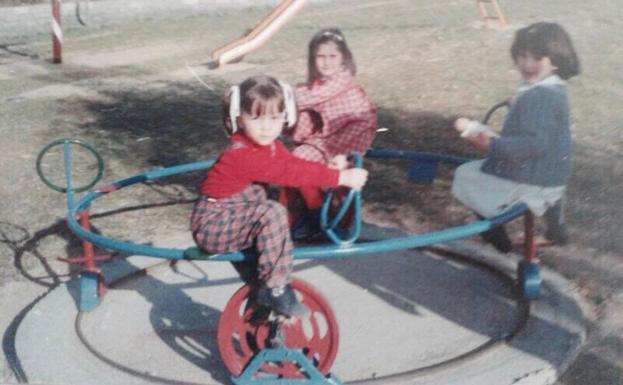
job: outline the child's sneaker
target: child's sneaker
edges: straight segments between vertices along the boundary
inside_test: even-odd
[[[265,286],[261,286],[258,290],[257,295],[257,303],[270,308],[276,312],[291,317],[304,318],[308,317],[310,313],[308,308],[298,301],[290,283],[282,287],[269,288]]]

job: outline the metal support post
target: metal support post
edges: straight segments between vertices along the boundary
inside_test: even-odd
[[[62,49],[63,33],[61,23],[61,0],[52,0],[52,21],[53,55],[53,63],[62,63]]]

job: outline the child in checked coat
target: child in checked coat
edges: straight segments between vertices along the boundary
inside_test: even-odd
[[[341,31],[337,29],[325,29],[318,32],[309,43],[308,64],[308,82],[295,87],[295,96],[299,113],[299,120],[296,125],[288,134],[295,146],[293,154],[301,158],[326,164],[341,164],[345,162],[345,157],[354,151],[364,154],[370,147],[376,136],[377,124],[376,108],[362,87],[355,81],[356,66],[351,52]],[[306,186],[296,191],[288,190],[287,204],[293,218],[299,217],[301,209],[317,210],[321,207],[324,197],[324,190],[310,186]],[[299,192],[305,204],[302,209]]]

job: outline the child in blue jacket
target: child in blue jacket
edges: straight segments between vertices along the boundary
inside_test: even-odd
[[[560,245],[566,243],[568,237],[562,214],[562,198],[571,173],[572,141],[570,131],[570,110],[565,81],[579,73],[579,60],[568,35],[562,27],[555,23],[539,22],[517,31],[511,50],[511,55],[523,80],[513,100],[499,136],[477,122],[462,118],[456,120],[455,127],[476,148],[489,153],[485,159],[464,164],[456,170],[452,188],[454,196],[481,217],[488,218],[499,214],[517,203],[524,202],[536,216],[544,215],[548,228],[545,237]],[[491,243],[500,251],[507,252],[512,249],[511,241],[502,225],[482,234],[483,238]]]

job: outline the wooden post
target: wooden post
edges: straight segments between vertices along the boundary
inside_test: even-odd
[[[492,28],[491,20],[498,20],[500,27],[506,26],[507,22],[497,1],[498,0],[476,0],[479,8],[480,15],[482,20],[488,28]],[[495,15],[490,15],[486,5],[489,4],[491,6]]]

